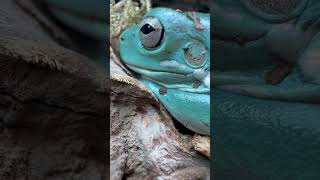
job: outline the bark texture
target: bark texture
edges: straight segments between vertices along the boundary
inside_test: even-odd
[[[65,35],[52,24],[45,25],[36,19],[34,14],[30,14],[14,1],[10,0],[1,0],[0,7],[0,179],[53,179],[105,179],[109,176],[106,169],[105,139],[109,93],[107,89],[108,85],[107,72],[101,69],[84,56],[57,44],[57,38],[66,42]],[[34,8],[33,6],[23,6],[27,8]],[[42,17],[42,22],[47,20]],[[38,12],[35,8],[34,13]]]

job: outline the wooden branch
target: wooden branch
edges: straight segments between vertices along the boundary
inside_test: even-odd
[[[107,72],[93,63],[88,58],[57,43],[55,37],[64,37],[64,35],[57,35],[53,37],[35,19],[12,0],[1,0],[0,5],[0,128],[0,179],[105,179],[109,176],[105,167],[106,159],[105,151],[107,142],[105,138],[109,94],[108,89],[108,79]],[[50,31],[57,34],[61,31]],[[55,28],[51,23],[50,28]]]
[[[111,59],[110,65],[111,69],[111,101],[110,112],[111,128],[110,155],[111,159],[110,164],[111,179],[118,180],[125,178],[128,179],[154,179],[158,178],[169,179],[202,179],[209,178],[209,160],[192,150],[191,136],[183,135],[177,132],[170,116],[164,108],[144,85],[134,78],[129,76]]]

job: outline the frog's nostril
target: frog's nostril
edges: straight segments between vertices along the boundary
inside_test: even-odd
[[[126,40],[124,38],[124,37],[121,36],[120,39],[122,41]]]

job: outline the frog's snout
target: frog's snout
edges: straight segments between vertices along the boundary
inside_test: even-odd
[[[119,42],[118,46],[121,58],[125,63],[127,63],[126,60],[128,60],[129,57],[130,59],[129,55],[134,49],[135,48],[134,43],[138,42],[137,41],[136,36],[134,32],[135,32],[136,28],[134,25],[133,27],[131,27],[122,32],[119,38]]]
[[[126,29],[126,30],[122,32],[119,38],[120,43],[125,43],[126,41],[135,40],[136,37],[134,32],[131,27],[130,29]]]
[[[125,31],[124,31],[120,34],[119,41],[119,49],[121,49],[121,47],[122,47],[125,42],[126,44],[126,42],[128,39],[128,34],[127,36],[128,33],[126,29]]]
[[[120,42],[124,41],[126,39],[122,36],[120,36]]]

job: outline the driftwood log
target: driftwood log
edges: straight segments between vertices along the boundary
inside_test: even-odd
[[[0,0],[0,7],[0,180],[25,180],[30,179],[35,180],[52,179],[108,179],[109,175],[106,165],[106,131],[108,123],[107,114],[109,106],[108,79],[108,74],[106,70],[101,69],[88,58],[61,45],[72,45],[67,36],[28,1]]]

